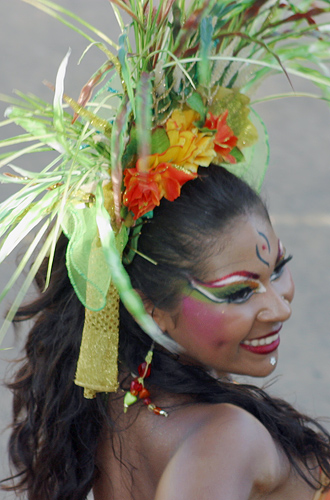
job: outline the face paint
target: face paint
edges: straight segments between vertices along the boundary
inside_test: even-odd
[[[271,250],[270,243],[266,235],[262,232],[258,231],[258,234],[265,240],[266,244],[262,244],[262,250],[265,251],[268,249],[268,254],[270,254]],[[259,260],[265,264],[268,268],[270,266],[269,262],[262,257],[259,250],[258,243],[256,246],[256,254]]]
[[[266,235],[263,233],[259,231],[258,232],[258,233],[266,242],[268,250],[268,253],[272,252],[271,251],[270,243]],[[264,247],[263,245],[263,249],[267,249]]]
[[[278,254],[276,262],[275,268],[270,278],[270,281],[274,281],[278,279],[282,274],[287,263],[292,260],[292,255],[289,255],[286,259],[285,256],[285,249],[282,244],[280,240],[278,240]]]
[[[190,287],[197,293],[192,293],[197,297],[201,295],[210,301],[217,303],[232,303],[230,302],[240,303],[244,302],[254,293],[262,293],[266,290],[259,278],[260,278],[258,274],[252,273],[245,271],[239,271],[226,276],[218,280],[206,283],[192,278],[190,281]]]
[[[205,282],[201,281],[198,276],[189,276],[177,306],[172,310],[162,312],[161,320],[163,329],[180,345],[185,349],[185,358],[215,371],[218,376],[226,376],[230,373],[262,377],[269,375],[275,367],[270,361],[271,357],[277,359],[277,350],[268,352],[267,343],[271,337],[277,336],[282,323],[290,317],[290,309],[282,298],[284,295],[290,303],[293,297],[293,285],[289,272],[283,268],[287,260],[284,256],[284,251],[268,221],[254,214],[238,220],[231,230],[225,246],[219,252],[207,253],[204,264],[205,274]],[[262,257],[270,263],[269,268],[258,259],[256,253],[256,243]],[[270,246],[266,240],[258,231],[267,236]],[[269,293],[259,293],[265,287]],[[248,344],[255,350],[245,349]]]
[[[213,346],[221,346],[228,340],[225,332],[230,329],[227,326],[228,320],[224,311],[220,308],[214,309],[214,304],[201,301],[201,300],[191,296],[187,296],[183,298],[182,305],[182,317],[184,322],[184,326],[190,334],[194,342],[198,345],[208,343]],[[229,340],[231,335],[228,333]],[[218,334],[220,330],[221,335]]]

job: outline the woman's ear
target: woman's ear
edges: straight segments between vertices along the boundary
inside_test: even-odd
[[[153,303],[150,299],[145,297],[145,296],[141,291],[136,289],[136,291],[140,296],[143,302],[146,311],[153,319],[157,323],[159,327],[163,332],[167,332],[170,334],[172,330],[175,325],[174,320],[171,313],[162,309],[155,307]]]
[[[135,289],[135,291],[140,297],[143,303],[145,309],[148,314],[153,317],[153,312],[155,308],[155,307],[151,300],[145,296],[143,292],[141,290],[137,289]]]
[[[158,308],[154,308],[151,315],[154,320],[158,325],[163,332],[167,332],[170,336],[175,326],[175,322],[174,319],[173,314],[168,311],[163,310]]]

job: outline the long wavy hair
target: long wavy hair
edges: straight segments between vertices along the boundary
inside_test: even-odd
[[[115,433],[113,423],[107,412],[106,398],[101,393],[93,400],[84,399],[82,389],[73,383],[84,321],[84,308],[77,298],[69,281],[65,265],[66,238],[61,236],[57,248],[50,286],[36,301],[21,308],[15,318],[16,323],[35,317],[35,323],[28,336],[25,348],[25,357],[9,387],[13,392],[13,421],[9,448],[10,460],[17,472],[11,479],[14,483],[2,487],[26,494],[28,500],[81,500],[85,499],[99,473],[96,458],[96,451],[101,430],[106,425]],[[206,169],[199,169],[199,177],[183,186],[181,196],[173,202],[163,200],[154,212],[154,217],[142,226],[138,247],[140,252],[157,262],[157,267],[138,254],[127,267],[133,286],[157,307],[170,310],[176,305],[187,275],[203,279],[205,259],[225,246],[228,231],[238,218],[254,212],[268,219],[267,210],[257,194],[245,183],[221,167],[211,166]],[[309,471],[311,457],[330,478],[330,435],[316,421],[298,412],[284,401],[271,397],[261,389],[251,385],[239,385],[213,379],[203,367],[182,364],[179,358],[156,346],[153,361],[153,370],[148,382],[163,392],[188,395],[197,403],[231,403],[248,411],[262,423],[281,447],[292,465],[308,484],[315,488],[319,486]],[[144,358],[152,342],[121,304],[119,359],[125,370],[134,371]],[[39,270],[36,282],[40,292],[43,288],[47,266],[46,260]]]

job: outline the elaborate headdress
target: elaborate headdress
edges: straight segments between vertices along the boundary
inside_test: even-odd
[[[0,174],[0,182],[23,184],[23,188],[0,205],[1,263],[31,231],[36,231],[19,265],[0,296],[2,301],[33,255],[34,259],[0,332],[1,337],[13,318],[43,259],[48,256],[47,288],[50,279],[56,243],[62,230],[68,238],[67,267],[72,286],[86,309],[85,324],[75,383],[84,386],[87,398],[99,391],[112,392],[117,386],[118,303],[120,299],[145,332],[170,350],[177,350],[177,345],[164,335],[145,311],[140,297],[132,288],[123,263],[129,262],[139,251],[137,246],[140,218],[150,217],[162,198],[172,201],[178,197],[183,184],[195,180],[199,166],[207,167],[212,163],[223,166],[259,191],[268,162],[268,145],[267,134],[260,118],[250,105],[250,98],[265,77],[283,72],[290,83],[290,74],[306,78],[322,89],[323,99],[328,97],[330,85],[329,69],[325,64],[330,54],[330,26],[315,21],[316,17],[330,10],[330,2],[291,2],[276,0],[243,1],[221,0],[160,0],[154,5],[153,0],[109,0],[122,32],[117,44],[72,13],[48,0],[24,0],[66,23],[73,19],[82,34],[105,54],[106,62],[88,81],[76,101],[64,93],[64,80],[69,52],[60,65],[55,83],[53,104],[48,104],[35,97],[20,95],[20,99],[7,99],[11,106],[6,113],[6,123],[15,123],[26,129],[24,134],[1,142],[1,146],[22,145],[21,151],[6,151],[0,158],[0,167],[10,166],[13,172]],[[14,166],[15,159],[24,154],[55,150],[57,154],[41,172],[33,172]],[[92,99],[94,88],[102,82],[102,87]]]

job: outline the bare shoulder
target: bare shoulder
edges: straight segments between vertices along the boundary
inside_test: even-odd
[[[271,492],[281,481],[283,474],[283,465],[282,458],[274,441],[265,427],[253,416],[241,408],[228,404],[223,404],[208,407],[207,415],[201,420],[201,424],[180,444],[167,466],[160,481],[155,500],[183,500],[195,498],[213,500],[243,500],[253,498],[253,491]]]

